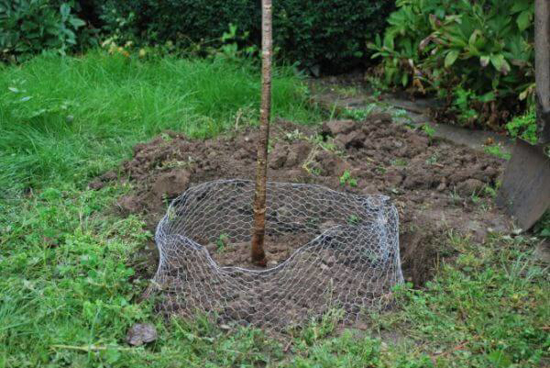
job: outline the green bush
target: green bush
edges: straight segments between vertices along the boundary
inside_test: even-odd
[[[465,125],[483,124],[495,129],[501,129],[511,114],[515,115],[527,106],[526,100],[532,95],[534,78],[533,73],[534,58],[533,35],[534,4],[532,0],[398,0],[396,4],[398,9],[388,17],[389,26],[386,30],[383,38],[378,37],[369,47],[377,52],[373,57],[382,59],[381,73],[387,85],[400,85],[424,93],[435,92],[441,97],[446,98],[459,121]]]
[[[82,29],[85,24],[75,13],[78,7],[73,1],[41,0],[0,0],[0,60],[22,61],[44,50],[53,50],[62,54],[74,49],[79,45],[89,41],[90,35]]]
[[[370,56],[365,49],[365,44],[383,29],[385,18],[393,8],[392,2],[381,0],[279,0],[274,2],[274,42],[280,56],[289,61],[301,63],[302,67],[321,68],[323,72],[339,71],[366,63]],[[109,33],[117,34],[121,41],[131,40],[138,43],[163,44],[169,41],[173,44],[187,49],[191,46],[196,46],[200,50],[210,46],[219,46],[221,37],[229,28],[229,24],[235,24],[240,32],[248,34],[247,43],[259,46],[261,33],[261,9],[259,0],[110,0],[101,7],[101,17],[104,22],[104,29]]]

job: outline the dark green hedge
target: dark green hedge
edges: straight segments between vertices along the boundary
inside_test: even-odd
[[[137,44],[164,44],[169,41],[182,48],[200,44],[199,50],[219,46],[222,34],[228,30],[231,23],[237,26],[238,42],[260,45],[261,33],[261,0],[0,0],[0,59],[21,61],[46,49],[64,52],[84,49],[101,39],[116,34],[124,41],[132,40]],[[274,0],[274,31],[275,45],[279,51],[278,56],[289,62],[299,62],[303,68],[319,67],[325,73],[344,71],[367,63],[370,56],[365,45],[384,29],[386,16],[395,7],[392,0]],[[248,34],[245,40],[241,35]]]
[[[275,45],[280,48],[280,54],[288,61],[299,62],[305,67],[320,65],[323,72],[335,72],[352,68],[368,62],[366,43],[383,30],[386,17],[393,8],[393,0],[274,0],[274,31]],[[249,32],[249,42],[259,44],[261,28],[261,0],[111,0],[107,2],[96,1],[103,28],[109,32],[118,31],[122,36],[139,42],[154,43],[163,43],[169,40],[183,47],[187,44],[218,40],[224,32],[228,30],[230,22],[237,25],[240,32]]]

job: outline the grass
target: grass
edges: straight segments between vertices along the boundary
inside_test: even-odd
[[[95,53],[79,58],[38,58],[20,67],[6,67],[0,71],[2,102],[0,133],[0,166],[3,188],[17,195],[0,200],[0,368],[49,367],[290,367],[310,368],[339,367],[403,368],[428,367],[542,367],[550,360],[550,279],[547,266],[534,257],[534,248],[540,240],[523,236],[491,238],[485,245],[450,235],[446,247],[458,255],[455,262],[442,265],[434,280],[421,290],[405,285],[396,291],[399,308],[373,317],[365,330],[336,331],[337,310],[282,341],[255,329],[234,327],[227,332],[202,320],[163,319],[154,312],[153,302],[139,300],[148,281],[139,270],[144,267],[140,253],[152,236],[137,215],[121,219],[111,210],[118,197],[132,190],[131,184],[117,183],[94,192],[85,188],[89,177],[115,165],[128,155],[132,143],[149,138],[162,129],[177,129],[201,138],[234,126],[236,114],[242,107],[256,108],[257,74],[249,67],[221,62],[165,59],[152,61],[126,60]],[[279,71],[276,86],[283,86],[275,97],[278,115],[313,123],[320,116],[305,107],[303,86],[287,71]],[[125,343],[126,330],[136,322],[154,323],[159,332],[158,340],[145,347],[131,347]],[[32,114],[49,106],[53,110],[32,119]],[[60,106],[66,100],[74,101],[67,109]],[[221,91],[212,88],[218,78]],[[178,87],[174,80],[187,80]],[[32,184],[32,190],[20,191]],[[27,95],[34,98],[20,102]]]
[[[81,183],[115,165],[128,155],[133,145],[167,129],[176,130],[198,138],[213,136],[237,124],[256,123],[259,107],[259,73],[246,62],[236,63],[221,59],[211,61],[174,59],[169,57],[145,61],[97,52],[79,58],[39,57],[20,67],[3,67],[0,71],[0,187],[19,189],[42,186],[61,179]],[[319,116],[308,108],[304,89],[290,68],[280,68],[275,71],[273,94],[274,115],[306,123],[318,120]]]

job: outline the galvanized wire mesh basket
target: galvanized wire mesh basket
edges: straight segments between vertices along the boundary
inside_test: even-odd
[[[344,322],[352,322],[368,311],[386,307],[391,301],[392,288],[403,281],[399,258],[398,213],[386,196],[362,196],[334,191],[321,186],[305,184],[268,183],[267,192],[266,237],[281,247],[287,241],[304,240],[286,259],[276,264],[270,263],[266,269],[249,269],[233,265],[221,266],[214,260],[211,245],[223,239],[226,247],[250,247],[253,216],[252,201],[254,194],[254,182],[245,180],[220,180],[199,185],[191,188],[174,200],[157,228],[155,239],[160,253],[160,263],[154,279],[155,289],[160,296],[159,307],[164,313],[192,316],[198,313],[207,315],[222,323],[232,322],[279,329],[302,324],[333,309],[342,310]],[[270,257],[269,243],[265,250]]]

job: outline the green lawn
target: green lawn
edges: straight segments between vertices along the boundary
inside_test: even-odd
[[[537,262],[532,252],[538,240],[524,236],[491,238],[487,244],[475,244],[450,234],[446,245],[459,255],[453,264],[442,264],[436,278],[420,291],[407,285],[396,291],[399,307],[392,312],[374,316],[366,331],[336,331],[331,316],[282,341],[252,329],[221,330],[203,321],[165,320],[155,315],[152,302],[139,302],[139,297],[148,282],[135,273],[138,252],[150,238],[140,217],[119,218],[111,209],[117,197],[132,190],[129,185],[116,184],[94,192],[85,188],[91,177],[114,166],[130,154],[132,145],[166,129],[180,130],[199,138],[214,135],[235,125],[237,115],[241,125],[256,122],[260,76],[251,66],[227,61],[180,60],[168,58],[145,61],[110,56],[97,52],[78,58],[39,57],[22,66],[0,68],[0,187],[4,190],[0,198],[0,367],[255,367],[272,366],[295,367],[539,367],[550,362],[550,279],[547,265]],[[290,69],[279,69],[274,84],[275,114],[307,124],[322,120],[321,112],[307,108],[307,90]],[[130,348],[124,341],[127,329],[136,322],[155,323],[160,339],[145,347]]]
[[[61,180],[81,183],[115,165],[130,152],[133,145],[167,129],[177,130],[198,138],[212,136],[237,124],[255,123],[259,109],[260,75],[246,62],[238,63],[220,59],[212,61],[175,59],[169,57],[146,61],[94,52],[80,58],[38,57],[21,67],[0,67],[0,177],[0,188],[20,189],[29,186],[38,187]],[[304,86],[296,79],[291,68],[280,68],[275,71],[273,95],[274,113],[281,117],[303,122],[319,121],[319,115],[308,109]]]

